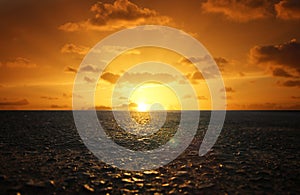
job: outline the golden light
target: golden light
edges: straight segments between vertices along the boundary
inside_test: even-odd
[[[144,103],[138,103],[137,111],[141,112],[145,112],[149,110],[148,107],[148,105]]]
[[[179,101],[175,93],[167,86],[161,83],[155,82],[146,82],[148,83],[144,83],[136,88],[132,93],[130,97],[130,102],[133,102],[137,104],[136,111],[143,112],[149,111],[150,109],[154,110],[158,109],[162,109],[162,108],[166,110],[179,109],[181,108]],[[152,106],[157,104],[158,102],[162,107]]]

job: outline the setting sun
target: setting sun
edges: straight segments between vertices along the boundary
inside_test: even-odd
[[[137,109],[137,111],[141,112],[145,112],[148,111],[148,105],[144,103],[139,103]]]

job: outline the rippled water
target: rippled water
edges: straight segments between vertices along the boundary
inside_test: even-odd
[[[210,112],[201,112],[200,122],[197,134],[189,147],[178,158],[167,165],[156,170],[135,172],[123,171],[105,164],[92,155],[82,142],[75,128],[72,112],[29,112],[17,111],[15,112],[0,112],[0,194],[14,194],[18,192],[30,194],[39,193],[45,194],[74,192],[81,193],[95,193],[126,194],[130,193],[149,194],[159,193],[168,194],[231,193],[266,193],[295,194],[300,193],[300,158],[299,154],[300,138],[300,112],[227,112],[224,128],[216,144],[211,152],[202,157],[198,157],[198,150],[208,125]],[[168,113],[166,122],[161,129],[151,135],[133,135],[123,130],[115,123],[111,112],[99,112],[98,116],[107,133],[113,141],[122,146],[134,150],[151,150],[167,142],[176,132],[180,115],[175,112]],[[147,124],[149,117],[145,114],[131,113],[139,124]]]

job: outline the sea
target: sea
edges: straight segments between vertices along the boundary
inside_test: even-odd
[[[300,111],[227,111],[224,126],[215,144],[208,153],[203,156],[198,155],[199,149],[208,127],[211,114],[211,111],[200,111],[199,125],[196,133],[186,149],[175,158],[166,164],[150,170],[126,170],[105,162],[88,149],[75,125],[72,111],[0,111],[0,194],[300,194]],[[137,136],[123,130],[118,125],[111,111],[98,111],[97,116],[107,135],[115,144],[133,151],[151,151],[167,143],[176,134],[181,116],[179,112],[168,112],[164,124],[159,131],[149,135]],[[132,115],[138,124],[146,124],[151,118],[143,113],[133,113]],[[140,130],[145,133],[145,128]]]

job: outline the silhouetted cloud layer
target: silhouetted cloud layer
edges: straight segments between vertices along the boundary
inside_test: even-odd
[[[285,20],[289,20],[300,19],[300,1],[298,0],[283,0],[281,1],[275,5],[275,9],[277,13],[277,17]]]
[[[241,22],[247,22],[253,20],[262,19],[272,17],[276,17],[281,19],[288,20],[300,19],[300,0],[283,0],[279,1],[273,0],[217,0],[208,0],[202,4],[202,8],[204,12],[213,13],[219,13],[225,15],[229,20]]]
[[[0,102],[0,106],[21,106],[28,105],[29,103],[27,99],[21,99],[23,100],[13,101],[2,101]]]
[[[139,6],[133,3],[128,0],[117,0],[113,3],[109,3],[97,2],[91,7],[90,11],[94,13],[94,16],[86,20],[78,22],[69,22],[64,24],[59,27],[60,30],[72,32],[74,31],[87,30],[110,31],[126,27],[127,28],[131,26],[146,24],[167,24],[171,22],[171,18],[169,17],[160,15],[157,11],[146,8],[139,7]]]
[[[296,77],[300,75],[300,66],[299,62],[300,50],[300,44],[296,39],[292,39],[291,41],[284,43],[275,45],[257,46],[253,47],[250,51],[250,58],[252,62],[252,63],[257,64],[269,66],[273,69],[273,75],[275,76],[288,77]]]

